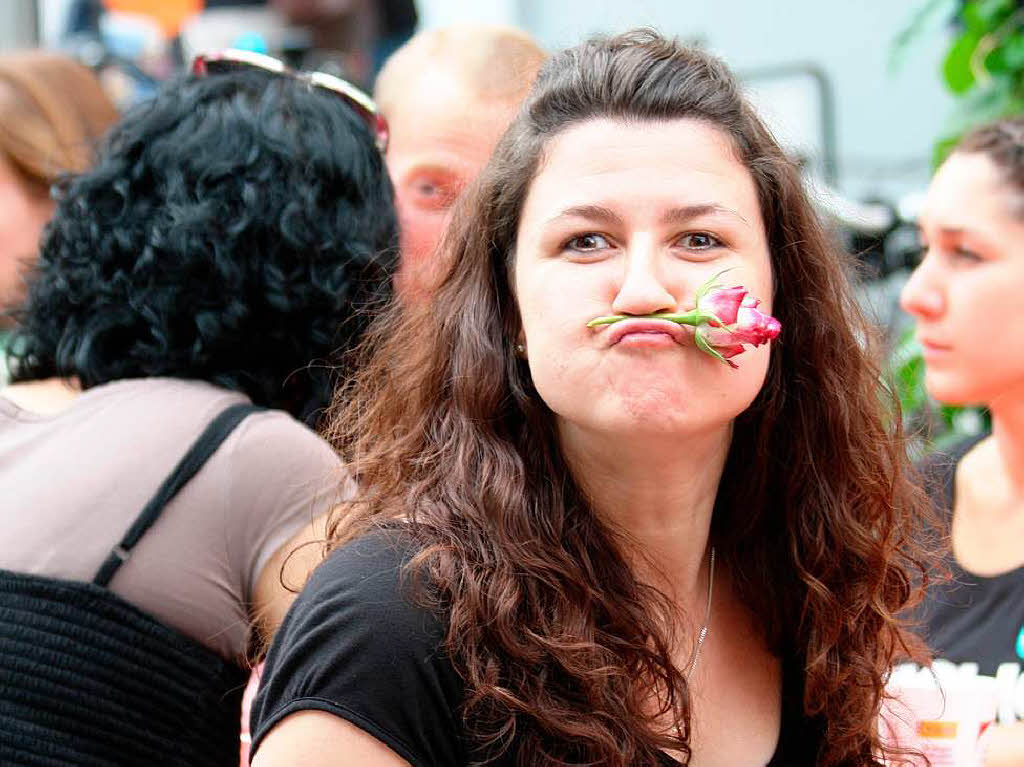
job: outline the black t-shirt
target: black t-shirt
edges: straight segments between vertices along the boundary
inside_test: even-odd
[[[944,562],[951,575],[950,580],[931,585],[916,613],[925,631],[925,637],[936,656],[956,663],[975,662],[981,674],[994,675],[1000,663],[1024,663],[1024,566],[993,577],[980,576],[963,570],[949,551]],[[948,525],[952,520],[955,474],[958,463],[982,437],[976,437],[961,443],[947,452],[933,455],[922,466],[929,495]]]
[[[411,542],[398,531],[374,532],[333,552],[316,570],[288,614],[269,652],[261,687],[251,711],[252,755],[258,750],[261,740],[281,719],[297,711],[315,709],[342,717],[378,739],[415,767],[462,767],[471,761],[459,711],[463,694],[463,682],[442,647],[445,630],[441,617],[414,604],[409,597],[409,581],[401,571],[413,551]],[[800,713],[800,678],[787,664],[783,694],[783,719],[779,744],[769,767],[811,767],[822,738],[818,724],[804,720]],[[513,765],[515,760],[506,753],[494,766]],[[666,756],[665,767],[679,764]]]

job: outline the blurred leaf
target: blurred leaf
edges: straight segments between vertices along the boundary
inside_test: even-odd
[[[1003,60],[1008,68],[1019,71],[1024,69],[1024,29],[1018,29],[1015,34],[1012,34],[1000,48],[1003,56]]]
[[[943,128],[941,136],[935,143],[932,150],[932,166],[933,170],[938,168],[966,132],[978,125],[1005,117],[1024,113],[1024,89],[1018,81],[1020,74],[1015,73],[997,76],[987,89],[973,91],[960,98],[960,108],[950,116]],[[1021,89],[1019,94],[1014,92],[1014,88]]]
[[[1013,107],[1012,78],[1004,75],[993,79],[988,88],[973,88],[959,99],[959,108],[945,121],[939,138],[934,144],[932,154],[932,166],[935,170],[945,159],[964,133],[978,125],[1010,114]]]
[[[960,19],[966,30],[983,34],[985,30],[986,25],[981,13],[978,2],[967,2],[962,8],[960,12]]]
[[[997,46],[984,58],[983,66],[990,74],[995,75],[1004,74],[1011,70],[1005,58],[1005,46]]]
[[[939,411],[943,424],[948,430],[952,430],[953,418],[956,412],[956,408],[949,405],[941,405]]]
[[[923,386],[924,370],[923,359],[917,358],[902,368],[899,375],[901,405],[904,411],[909,412],[916,411],[924,405],[926,399]]]
[[[925,400],[923,384],[924,370],[920,347],[914,336],[914,328],[909,328],[899,339],[891,356],[890,365],[900,401],[904,413],[911,413],[921,408]]]
[[[968,3],[968,7],[973,7],[980,18],[983,26],[991,28],[1001,23],[1014,10],[1015,0],[975,0],[972,2]],[[967,7],[965,7],[965,16],[967,12]]]
[[[954,93],[959,95],[968,91],[975,82],[975,77],[970,65],[972,55],[982,35],[976,31],[967,30],[958,37],[949,51],[944,62],[943,71],[947,85]]]

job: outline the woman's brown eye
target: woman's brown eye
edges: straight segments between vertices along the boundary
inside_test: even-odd
[[[683,246],[689,249],[698,250],[710,249],[720,244],[719,240],[709,233],[691,233],[683,236],[680,241]]]
[[[600,249],[608,246],[607,240],[602,236],[595,234],[587,234],[572,238],[567,244],[568,248],[581,251],[588,251]]]

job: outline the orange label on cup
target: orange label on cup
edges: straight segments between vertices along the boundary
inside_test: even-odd
[[[921,721],[918,725],[918,735],[924,737],[940,739],[955,739],[957,734],[958,727],[956,722],[946,721]]]

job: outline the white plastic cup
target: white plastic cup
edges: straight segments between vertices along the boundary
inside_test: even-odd
[[[976,669],[937,665],[933,670],[924,669],[911,673],[902,671],[893,674],[886,691],[893,697],[884,704],[880,724],[880,732],[887,748],[896,747],[917,751],[928,757],[933,767],[984,767],[984,734],[996,719],[998,698],[995,678],[977,675]]]

